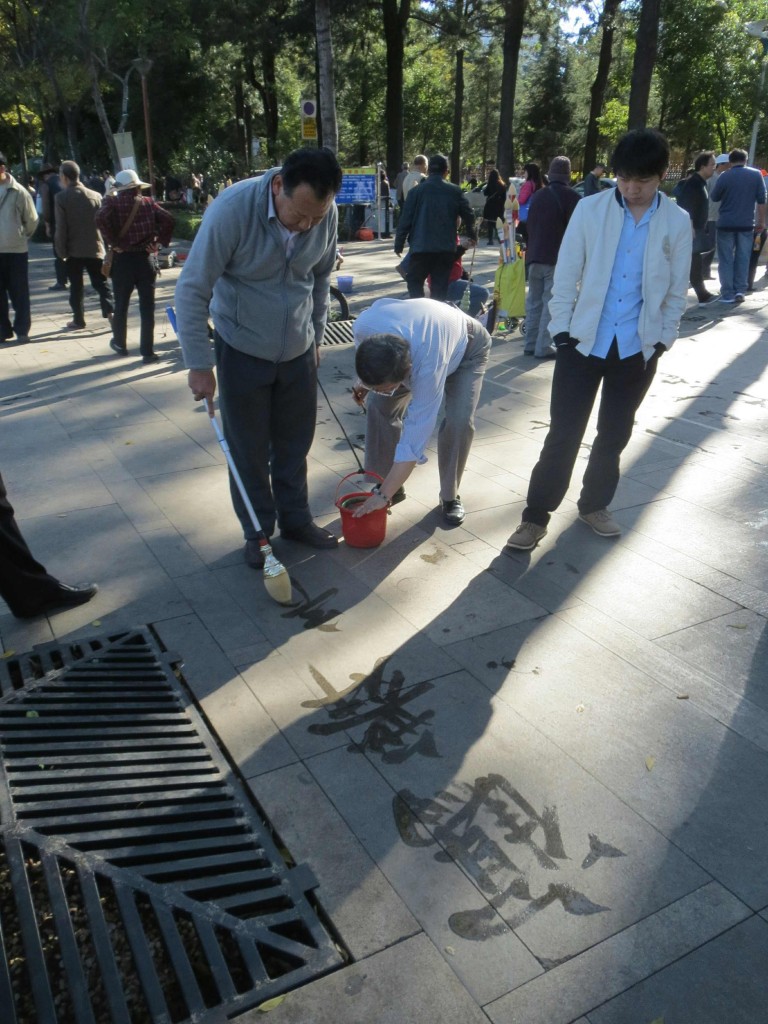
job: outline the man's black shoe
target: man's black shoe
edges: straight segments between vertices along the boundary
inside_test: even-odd
[[[147,356],[142,357],[142,363],[145,365],[156,363],[160,361],[160,357],[155,354]]]
[[[254,569],[259,570],[264,567],[265,559],[259,540],[253,539],[246,540],[243,555],[244,560],[248,566]]]
[[[59,582],[58,587],[46,601],[35,608],[22,612],[13,613],[19,618],[31,618],[79,606],[88,602],[94,597],[98,590],[97,584],[90,584],[73,587]]]
[[[55,285],[49,286],[48,291],[67,291],[67,285],[65,284],[56,283]]]
[[[406,499],[406,494],[404,486],[400,486],[394,493],[391,498],[390,505],[394,505],[400,503]]]
[[[457,526],[463,523],[465,516],[465,509],[458,494],[455,499],[448,501],[441,499],[441,503],[443,518],[448,525]]]
[[[303,526],[294,528],[281,528],[281,535],[284,539],[291,540],[319,549],[328,549],[337,547],[339,542],[337,536],[311,522]]]
[[[113,338],[110,342],[109,345],[111,349],[121,356],[127,356],[128,354],[127,348],[119,345]]]

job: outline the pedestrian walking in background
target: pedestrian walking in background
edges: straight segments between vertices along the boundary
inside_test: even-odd
[[[506,199],[507,185],[495,168],[490,171],[487,183],[483,189],[483,194],[486,198],[483,210],[483,224],[487,231],[487,245],[498,244],[496,223],[498,218],[504,218],[504,206]]]
[[[49,286],[48,291],[62,291],[66,289],[67,282],[65,262],[56,254],[55,245],[55,224],[56,210],[55,199],[62,187],[59,177],[59,168],[51,165],[47,165],[41,169],[39,177],[39,190],[41,199],[42,215],[44,221],[46,237],[53,247],[55,280],[53,284]]]
[[[429,275],[432,282],[431,297],[444,302],[447,298],[451,269],[456,259],[456,230],[458,220],[462,222],[469,243],[476,244],[477,235],[474,225],[474,214],[465,193],[457,186],[445,180],[449,170],[447,158],[440,153],[430,157],[428,178],[409,192],[395,236],[394,251],[399,257],[407,240],[411,259],[405,276],[410,298],[424,297],[424,283]]]
[[[707,182],[715,172],[715,154],[710,150],[697,155],[692,173],[681,182],[677,198],[678,207],[687,211],[691,219],[693,236],[690,275],[690,285],[694,288],[700,306],[705,306],[717,301],[718,296],[708,291],[704,282],[703,267],[704,259],[712,256],[711,246],[711,238],[707,231],[710,204]]]
[[[530,204],[534,194],[543,187],[542,175],[539,166],[534,163],[528,163],[524,165],[525,179],[520,187],[518,195],[519,210],[518,219],[518,230],[524,242],[527,242],[527,221]]]
[[[731,304],[743,302],[748,288],[749,261],[754,241],[755,228],[759,232],[766,226],[766,188],[764,180],[759,170],[746,166],[747,152],[741,149],[734,149],[729,154],[729,170],[719,178],[711,194],[711,200],[720,203],[717,225],[718,272],[721,286],[720,302]]]
[[[31,327],[31,315],[28,268],[28,240],[34,233],[39,219],[35,209],[35,204],[28,190],[19,184],[8,171],[5,156],[0,152],[0,340],[10,340],[15,332],[18,341],[24,343],[28,341]],[[14,311],[14,320],[12,326],[9,313],[9,299]]]
[[[57,255],[66,262],[66,269],[70,287],[69,301],[73,316],[72,320],[66,325],[67,329],[78,330],[85,327],[83,288],[83,273],[87,272],[92,286],[98,294],[103,318],[112,321],[113,315],[112,297],[109,285],[102,272],[102,267],[105,251],[102,239],[96,224],[97,213],[103,201],[99,193],[84,186],[80,179],[80,167],[73,161],[63,161],[60,170],[60,178],[63,188],[56,196],[55,202],[57,207],[55,243]]]
[[[583,197],[599,194],[602,190],[601,180],[605,173],[605,165],[602,163],[597,163],[592,170],[587,174],[584,182]]]
[[[711,198],[712,191],[722,173],[730,168],[728,154],[719,154],[715,159],[715,172],[707,182],[707,187],[709,199],[709,204],[707,228],[707,243],[711,250],[702,255],[702,275],[704,280],[713,279],[712,262],[716,248],[716,240],[717,220],[719,212],[719,202],[713,202]]]
[[[114,194],[105,197],[96,217],[96,223],[106,243],[113,251],[111,274],[114,297],[113,334],[110,347],[121,356],[127,355],[127,323],[129,304],[134,288],[138,291],[140,320],[140,353],[145,364],[158,361],[154,351],[155,285],[158,270],[157,248],[170,245],[174,221],[173,217],[150,197],[141,195],[141,190],[150,187],[132,170],[124,170],[116,174]]]
[[[579,197],[570,186],[571,164],[568,157],[558,156],[551,161],[548,175],[550,184],[534,194],[531,200],[528,219],[528,243],[525,256],[528,273],[528,290],[525,309],[526,328],[524,353],[540,359],[554,358],[556,351],[549,332],[550,315],[549,306],[558,254],[563,237]]]

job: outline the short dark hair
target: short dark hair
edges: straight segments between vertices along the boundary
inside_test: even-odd
[[[611,163],[614,174],[624,177],[647,177],[653,175],[663,176],[669,165],[670,154],[669,145],[664,135],[654,129],[643,128],[630,130],[619,139],[612,156]]]
[[[694,166],[695,171],[698,172],[701,168],[705,166],[715,159],[715,155],[714,151],[703,151],[695,157]]]
[[[448,169],[448,160],[443,154],[437,153],[430,156],[428,166],[428,172],[432,174],[436,173],[444,175]]]
[[[729,163],[745,163],[748,158],[748,154],[744,149],[736,148],[729,152]]]
[[[411,369],[410,343],[400,336],[391,334],[375,334],[363,340],[357,348],[355,356],[355,370],[362,384],[376,386],[386,383],[398,383],[404,381]]]
[[[80,167],[75,161],[69,160],[61,162],[60,169],[60,174],[69,181],[76,183],[80,178]]]
[[[329,195],[338,193],[342,183],[342,171],[334,153],[329,148],[310,148],[306,147],[293,151],[286,159],[280,171],[285,194],[290,197],[294,189],[301,184],[307,184],[312,188],[318,200],[326,199]]]

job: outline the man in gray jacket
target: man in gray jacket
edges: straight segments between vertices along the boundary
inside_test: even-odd
[[[0,340],[7,341],[16,333],[18,343],[28,342],[31,323],[31,315],[28,270],[28,239],[33,235],[38,222],[35,206],[29,191],[17,182],[7,169],[5,156],[0,152]],[[9,315],[9,298],[14,310],[14,323],[12,327]]]
[[[60,180],[63,187],[55,196],[56,215],[55,220],[55,247],[57,256],[66,262],[66,270],[70,285],[70,302],[73,318],[66,326],[68,330],[80,330],[85,327],[83,293],[83,272],[87,270],[92,286],[99,295],[102,317],[111,321],[113,312],[112,297],[106,278],[102,275],[102,264],[105,252],[101,236],[96,225],[96,214],[101,205],[102,197],[96,192],[85,187],[80,180],[80,168],[76,162],[68,160],[60,165]]]
[[[271,535],[277,522],[283,537],[319,548],[336,547],[337,537],[313,523],[309,509],[306,459],[313,440],[316,417],[317,364],[327,316],[331,272],[336,262],[337,214],[334,198],[341,185],[341,168],[329,149],[300,149],[290,154],[281,168],[227,187],[208,209],[179,280],[175,300],[179,337],[188,371],[188,383],[196,400],[212,401],[215,392],[214,357],[208,337],[208,303],[215,328],[215,355],[224,432],[235,462],[265,534]],[[244,559],[252,568],[261,568],[263,560],[256,535],[236,486],[231,486],[232,500],[246,539]]]

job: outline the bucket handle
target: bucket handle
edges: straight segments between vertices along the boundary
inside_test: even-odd
[[[352,477],[358,477],[362,475],[374,477],[381,483],[383,482],[383,478],[374,472],[365,470],[361,474],[360,470],[349,473],[340,480],[336,490],[336,492],[334,504],[338,507],[340,489],[346,480]]]

